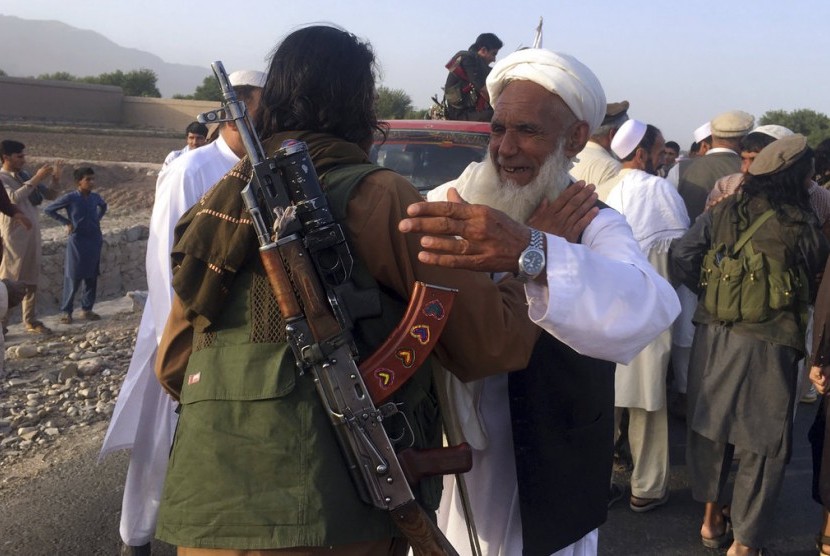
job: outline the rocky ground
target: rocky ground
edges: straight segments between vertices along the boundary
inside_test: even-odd
[[[81,431],[93,431],[92,441],[101,440],[129,363],[141,312],[133,309],[133,301],[126,299],[105,303],[109,308],[101,321],[60,325],[55,316],[43,318],[55,333],[47,336],[34,336],[26,333],[20,325],[12,325],[6,340],[5,370],[0,377],[0,490],[18,480],[33,476],[45,465],[54,465],[70,455],[74,444],[81,438],[89,442],[89,435],[81,435]],[[98,190],[111,207],[102,224],[107,230],[149,222],[155,183],[160,163],[169,151],[182,146],[183,139],[116,130],[11,127],[0,125],[0,139],[16,139],[26,144],[30,170],[44,162],[59,159],[66,161],[63,179],[64,187],[71,187],[71,167],[87,163],[96,169]],[[64,231],[50,219],[42,219],[44,238]]]

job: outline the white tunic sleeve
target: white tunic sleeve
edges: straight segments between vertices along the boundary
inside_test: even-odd
[[[610,209],[603,209],[585,230],[581,244],[573,244],[560,237],[547,234],[547,285],[528,283],[526,287],[530,318],[546,331],[579,353],[601,359],[626,364],[674,321],[680,310],[678,298],[670,284],[658,275],[642,253],[628,225],[620,214]]]

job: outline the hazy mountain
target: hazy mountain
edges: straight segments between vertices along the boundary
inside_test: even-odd
[[[140,50],[122,47],[97,32],[75,28],[57,21],[29,20],[13,16],[0,15],[0,52],[4,53],[0,58],[0,68],[13,77],[35,77],[42,74],[64,71],[77,76],[95,76],[120,69],[125,72],[146,68],[153,70],[158,77],[157,86],[164,97],[170,97],[174,94],[191,94],[207,75],[212,75],[210,68],[188,65],[167,63],[157,56]]]

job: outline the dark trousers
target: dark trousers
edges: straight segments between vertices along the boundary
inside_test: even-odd
[[[81,298],[80,302],[82,310],[87,311],[91,311],[96,299],[97,280],[97,276],[87,278],[75,279],[65,276],[63,290],[63,301],[61,307],[61,311],[70,315],[72,314],[75,296],[79,289],[81,290]]]
[[[739,459],[730,507],[735,539],[748,546],[755,548],[763,547],[773,522],[774,509],[782,486],[786,462],[785,458],[770,458],[744,450],[736,450],[734,445],[717,442],[704,437],[689,429],[687,437],[687,464],[692,485],[692,496],[696,501],[728,504],[725,488],[733,459]]]

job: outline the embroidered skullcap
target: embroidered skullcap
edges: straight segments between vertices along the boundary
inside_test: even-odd
[[[639,145],[646,133],[647,129],[647,124],[637,120],[631,119],[622,124],[612,139],[611,146],[612,151],[622,160],[631,154]]]
[[[754,117],[746,112],[736,110],[723,113],[717,116],[711,120],[711,131],[713,136],[724,138],[742,137],[749,133],[752,129],[754,124]]]
[[[775,174],[788,168],[797,162],[806,151],[808,146],[806,137],[800,134],[794,134],[777,140],[769,144],[757,154],[748,171],[752,176],[759,176]]]
[[[783,126],[774,124],[769,124],[756,127],[751,133],[762,133],[776,139],[780,139],[795,134],[792,130]]]
[[[700,143],[711,135],[711,127],[709,122],[707,122],[697,128],[693,133],[694,141],[696,143]]]
[[[589,126],[589,133],[593,133],[601,124],[606,114],[606,99],[604,91],[598,79],[590,69],[575,58],[567,54],[557,53],[544,49],[527,48],[512,53],[495,64],[486,81],[492,105],[496,105],[497,100],[507,83],[511,81],[530,81],[559,96],[578,119],[586,121]]]
[[[231,73],[228,77],[231,87],[244,86],[250,86],[262,88],[265,86],[266,78],[266,74],[262,72],[254,70],[239,70]]]
[[[602,125],[608,124],[623,117],[627,117],[626,113],[630,105],[627,99],[619,102],[607,104],[605,116],[603,120]]]

